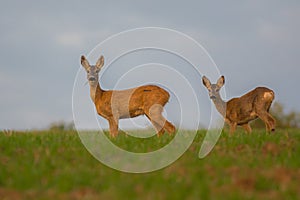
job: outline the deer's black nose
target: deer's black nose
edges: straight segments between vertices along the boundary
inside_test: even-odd
[[[97,80],[93,77],[90,77],[89,80],[90,81],[94,81]]]
[[[216,99],[216,96],[212,96],[214,95],[210,96],[211,99]]]

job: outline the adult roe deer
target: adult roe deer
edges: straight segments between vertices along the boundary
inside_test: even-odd
[[[218,80],[216,84],[212,84],[207,77],[203,76],[202,79],[204,86],[208,89],[210,97],[214,103],[218,111],[224,118],[226,123],[228,123],[230,127],[230,134],[232,135],[235,130],[237,125],[243,126],[243,127],[248,133],[252,132],[249,122],[255,119],[260,118],[265,123],[267,132],[275,131],[275,126],[276,122],[274,118],[269,114],[269,110],[273,100],[275,96],[273,91],[265,87],[258,87],[242,96],[237,98],[233,98],[227,102],[223,101],[219,93],[220,89],[224,85],[225,81],[224,76],[221,76]]]
[[[81,59],[81,64],[87,72],[87,77],[90,88],[90,96],[95,105],[98,114],[109,121],[110,136],[116,137],[118,133],[118,123],[119,119],[128,118],[132,118],[141,115],[146,115],[149,120],[150,120],[156,131],[158,136],[162,135],[166,131],[170,134],[175,133],[175,127],[162,116],[163,108],[168,101],[170,97],[169,93],[165,90],[155,85],[147,85],[125,90],[103,90],[100,86],[98,79],[98,75],[104,64],[104,57],[101,55],[95,65],[90,65],[87,59],[82,54]]]

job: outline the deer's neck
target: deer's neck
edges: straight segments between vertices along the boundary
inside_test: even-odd
[[[216,108],[221,115],[225,118],[226,116],[226,102],[222,100],[221,96],[219,94],[214,100],[213,98],[214,105],[215,103]]]
[[[93,102],[96,103],[96,100],[100,98],[101,98],[103,91],[100,86],[99,81],[98,83],[94,85],[90,85],[90,96]]]

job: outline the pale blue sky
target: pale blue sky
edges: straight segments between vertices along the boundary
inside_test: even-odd
[[[300,111],[298,82],[300,73],[300,2],[295,0],[287,1],[192,1],[81,1],[12,1],[2,1],[0,9],[0,89],[1,93],[0,104],[0,129],[19,129],[46,128],[51,122],[61,120],[72,121],[72,90],[75,77],[80,66],[79,59],[81,54],[87,54],[99,43],[112,35],[129,29],[148,26],[162,27],[177,30],[190,36],[205,47],[217,65],[220,71],[226,78],[226,90],[227,98],[238,96],[259,85],[267,85],[276,92],[276,101],[282,102],[288,110],[295,109]],[[203,104],[210,104],[205,88],[200,85],[199,91],[204,97]],[[103,84],[109,86],[109,78],[103,78]],[[110,76],[114,75],[112,69]]]

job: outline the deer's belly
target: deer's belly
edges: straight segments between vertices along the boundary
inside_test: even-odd
[[[144,113],[144,111],[139,109],[137,110],[136,110],[130,113],[130,117],[136,117],[140,115],[143,115]]]
[[[257,116],[255,112],[249,112],[251,113],[241,114],[238,116],[238,125],[242,125],[247,123],[257,118]]]
[[[137,109],[133,110],[129,110],[126,112],[121,112],[119,113],[119,117],[120,119],[129,118],[137,117],[137,116],[145,114],[143,113],[145,112],[141,109]]]

